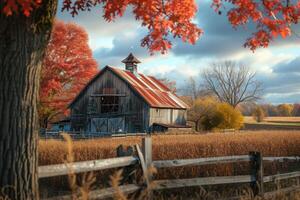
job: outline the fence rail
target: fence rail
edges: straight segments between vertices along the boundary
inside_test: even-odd
[[[87,139],[104,138],[124,137],[131,136],[144,136],[148,134],[146,133],[123,133],[125,132],[117,133],[96,133],[88,132],[90,133],[79,132],[69,131],[65,131],[66,132],[70,135],[73,140]],[[40,134],[40,138],[43,139],[59,139],[63,140],[63,138],[60,134],[64,132],[64,131],[48,131],[44,133],[42,133]]]
[[[118,147],[117,152],[119,157],[106,159],[78,162],[73,163],[44,166],[40,166],[38,170],[39,174],[39,178],[43,178],[56,176],[67,175],[71,169],[73,173],[80,173],[99,170],[124,167],[128,169],[128,167],[134,165],[141,168],[145,179],[144,185],[131,184],[121,185],[119,188],[124,194],[133,193],[146,187],[150,190],[160,190],[185,187],[199,186],[242,183],[251,183],[254,195],[258,195],[266,197],[273,196],[276,192],[264,192],[264,183],[271,182],[276,182],[281,180],[300,177],[300,171],[297,171],[288,173],[264,176],[263,166],[263,162],[271,162],[300,161],[300,156],[276,157],[264,157],[258,152],[250,152],[249,155],[228,156],[190,159],[166,160],[162,160],[152,161],[152,141],[150,136],[147,137],[143,138],[142,148],[135,144],[135,155],[132,148],[123,149],[123,147]],[[227,176],[207,177],[201,177],[186,179],[160,180],[152,180],[153,178],[149,172],[148,169],[152,166],[159,168],[208,165],[215,164],[233,163],[235,162],[250,162],[251,169],[248,175]],[[89,195],[90,199],[103,199],[114,196],[116,192],[112,187],[104,189],[91,191]],[[46,200],[72,199],[72,195],[66,195],[64,196],[53,197]],[[280,189],[283,191],[291,191],[291,189],[296,189],[294,187]],[[152,199],[152,193],[148,191],[148,199]],[[298,190],[300,186],[296,187],[297,191]]]
[[[178,188],[183,187],[200,186],[215,185],[222,184],[243,183],[248,183],[254,181],[255,181],[255,177],[253,177],[250,175],[243,175],[241,176],[226,176],[210,177],[196,178],[186,179],[182,179],[162,180],[154,181],[155,188],[156,190],[167,189]]]
[[[38,170],[39,174],[39,178],[52,177],[54,176],[67,175],[69,174],[71,169],[73,173],[82,173],[86,172],[93,171],[108,169],[114,168],[123,167],[135,164],[139,161],[138,158],[131,156],[127,156],[129,157],[110,158],[110,159],[97,160],[78,162],[73,163],[61,164],[45,166],[40,166]]]
[[[294,172],[286,173],[282,174],[278,174],[269,176],[265,176],[263,179],[264,184],[266,182],[271,182],[276,181],[274,182],[278,181],[291,178],[295,178],[300,177],[300,171],[298,171]]]
[[[159,168],[173,167],[186,166],[195,166],[204,165],[215,164],[228,163],[245,161],[249,161],[251,160],[251,156],[249,155],[243,155],[239,156],[229,156],[219,157],[203,158],[191,159],[171,160],[167,160],[153,161],[153,163],[154,167]]]

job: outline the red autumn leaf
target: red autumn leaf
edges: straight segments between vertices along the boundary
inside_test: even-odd
[[[42,74],[41,78],[40,99],[41,104],[39,111],[41,116],[46,117],[53,116],[60,113],[66,113],[67,106],[75,96],[97,72],[97,64],[92,56],[92,52],[88,45],[88,36],[84,29],[75,24],[69,23],[66,24],[60,21],[56,21],[53,29],[51,38],[47,48],[45,57],[43,63]]]
[[[286,27],[280,30],[280,35],[281,33],[282,38],[286,38],[286,37],[291,35],[291,31],[289,27]]]

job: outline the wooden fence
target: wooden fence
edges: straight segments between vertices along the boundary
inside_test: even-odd
[[[148,134],[146,133],[101,133],[103,134],[95,133],[88,133],[72,131],[67,131],[67,132],[71,137],[74,140],[89,139],[114,137],[118,137],[137,136],[144,136]],[[63,137],[60,135],[65,131],[46,131],[48,132],[41,133],[40,136],[41,139],[58,139],[63,140]]]
[[[281,180],[300,177],[300,171],[297,171],[288,173],[264,176],[264,169],[263,164],[266,162],[281,161],[279,162],[292,161],[300,161],[300,157],[263,157],[260,152],[251,152],[247,155],[215,157],[191,159],[171,160],[162,160],[152,161],[152,141],[149,135],[142,140],[142,149],[140,149],[139,145],[135,145],[135,149],[137,156],[135,156],[132,148],[127,149],[125,152],[122,147],[117,148],[117,152],[119,157],[107,159],[78,162],[66,164],[61,164],[45,166],[40,166],[38,170],[39,178],[53,177],[55,176],[68,175],[70,167],[74,173],[81,173],[121,167],[138,166],[142,169],[145,181],[143,185],[129,184],[120,185],[119,188],[124,194],[128,194],[133,193],[141,189],[145,189],[149,191],[156,190],[160,190],[185,187],[215,185],[225,184],[246,183],[250,183],[254,195],[259,195],[267,198],[276,195],[278,191],[268,192],[264,192],[264,183],[271,182],[277,182]],[[233,163],[236,162],[250,162],[251,166],[251,170],[248,175],[227,176],[205,177],[201,177],[186,179],[152,180],[152,177],[148,170],[152,166],[158,169],[163,168],[185,166],[195,166],[215,164]],[[91,191],[89,195],[90,199],[103,199],[113,197],[116,192],[112,187],[104,189]],[[279,192],[289,192],[297,190],[300,190],[300,185],[286,188],[281,188]],[[46,200],[72,199],[72,195],[66,195],[64,196],[53,197]],[[152,193],[148,191],[148,199],[152,199]]]

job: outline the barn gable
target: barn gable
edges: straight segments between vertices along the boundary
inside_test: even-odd
[[[154,77],[152,76],[148,76],[141,74],[134,74],[128,70],[124,70],[113,67],[107,66],[97,74],[76,97],[69,106],[70,109],[74,103],[85,93],[88,87],[101,77],[101,76],[106,70],[110,70],[112,72],[129,85],[131,89],[137,93],[150,107],[157,108],[168,108],[183,109],[187,109],[189,106],[176,95],[177,94],[172,93],[168,87]]]

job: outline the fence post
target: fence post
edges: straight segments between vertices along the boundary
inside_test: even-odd
[[[263,173],[263,160],[262,156],[260,152],[250,152],[251,160],[251,173],[254,178],[255,179],[251,182],[251,186],[254,196],[256,196],[258,195],[263,197],[264,195],[264,185],[263,178],[264,174]]]
[[[143,138],[142,143],[142,151],[145,159],[146,167],[149,168],[152,166],[152,140],[151,136],[145,136],[147,137]]]
[[[133,165],[123,168],[123,170],[121,184],[123,184],[127,182],[130,183],[136,183],[136,170],[137,166],[136,165]],[[133,156],[134,154],[134,150],[132,146],[128,146],[126,150],[123,146],[124,145],[119,145],[117,148],[117,157]]]
[[[152,139],[150,135],[148,135],[142,139],[142,152],[144,157],[145,163],[147,170],[147,177],[150,184],[151,184],[152,178],[152,173],[150,169],[150,173],[149,170],[152,166]],[[149,200],[153,199],[153,195],[152,191],[149,191],[148,192],[148,198]],[[149,189],[151,190],[151,188]]]

